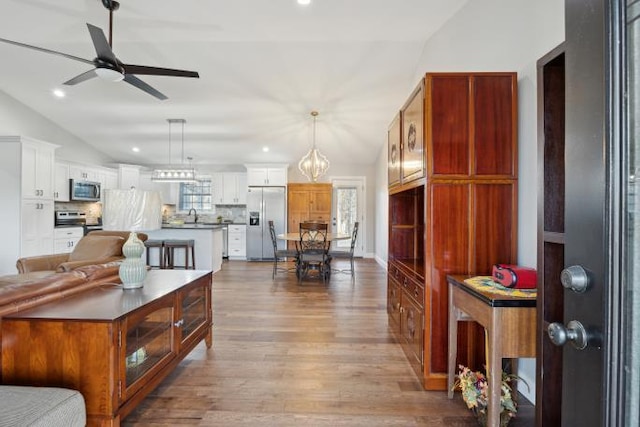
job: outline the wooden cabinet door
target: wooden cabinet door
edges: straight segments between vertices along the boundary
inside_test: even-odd
[[[309,215],[311,220],[330,221],[331,214],[332,198],[331,185],[327,185],[326,187],[318,190],[312,191],[309,194]]]
[[[427,158],[428,175],[469,175],[469,169],[469,77],[465,75],[427,75],[426,79],[427,95],[427,150],[429,154]]]
[[[475,169],[474,174],[479,176],[496,175],[515,177],[517,165],[516,147],[517,135],[517,79],[515,73],[496,74],[492,73],[487,75],[473,75],[473,109],[474,161]]]
[[[424,85],[422,80],[411,95],[401,111],[402,123],[402,160],[401,179],[403,183],[424,177],[425,170],[424,165]]]
[[[390,188],[400,183],[401,148],[401,129],[400,116],[398,113],[394,118],[388,129],[388,162],[387,160],[388,168],[388,184]]]

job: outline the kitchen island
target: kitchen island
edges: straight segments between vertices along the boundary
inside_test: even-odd
[[[192,239],[195,243],[195,265],[197,270],[210,270],[215,273],[221,269],[222,263],[223,239],[223,224],[188,223],[176,225],[172,224],[163,224],[161,230],[146,231],[150,239],[155,240],[165,240],[170,239],[187,240]],[[184,265],[184,251],[176,251],[175,256],[175,265]],[[152,256],[157,256],[154,251]]]

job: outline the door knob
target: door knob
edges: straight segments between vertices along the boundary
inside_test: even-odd
[[[587,271],[583,267],[578,265],[574,265],[566,268],[561,272],[560,278],[561,282],[564,287],[573,291],[577,293],[583,293],[589,288],[590,282],[589,276]]]
[[[547,329],[548,336],[554,345],[561,346],[565,345],[569,340],[576,349],[582,350],[587,347],[588,341],[587,332],[582,324],[579,321],[573,320],[568,323],[566,327],[562,323],[556,322],[550,324]]]

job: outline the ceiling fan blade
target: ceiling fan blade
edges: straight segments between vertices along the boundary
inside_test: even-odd
[[[10,44],[35,50],[42,52],[56,55],[81,62],[93,65],[93,61],[82,58],[64,53],[57,51],[52,50],[31,45],[23,43],[2,38],[0,38],[0,42],[4,42]]]
[[[77,76],[63,83],[65,85],[74,85],[82,82],[98,76],[97,75],[94,68]]]
[[[89,30],[98,58],[117,64],[117,59],[112,50],[110,46],[102,29],[91,24],[87,23],[87,26]]]
[[[130,74],[125,74],[124,81],[136,87],[161,100],[165,100],[169,98],[163,94],[140,79]]]
[[[146,75],[165,76],[186,77],[199,78],[198,72],[192,71],[165,68],[146,66],[127,64],[121,64],[127,74]]]

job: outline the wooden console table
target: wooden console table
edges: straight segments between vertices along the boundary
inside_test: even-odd
[[[4,384],[66,387],[80,391],[85,399],[88,425],[116,427],[178,364],[203,338],[208,348],[212,347],[212,306],[211,301],[212,275],[211,271],[181,270],[150,270],[141,289],[123,290],[118,283],[103,285],[81,293],[28,310],[4,316],[2,320],[2,370]]]
[[[449,348],[448,371],[448,397],[452,398],[456,366],[457,346],[457,321],[474,320],[484,327],[488,336],[487,357],[488,361],[487,376],[489,391],[487,412],[488,418],[487,426],[499,426],[502,371],[502,358],[536,357],[536,299],[502,295],[477,289],[464,281],[473,276],[447,276],[449,287]]]

